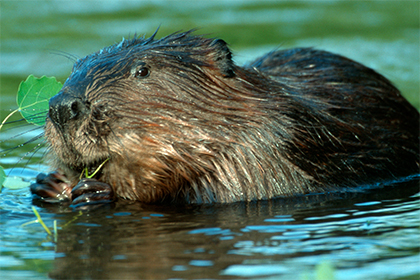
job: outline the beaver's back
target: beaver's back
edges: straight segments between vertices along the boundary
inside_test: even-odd
[[[273,52],[261,57],[246,67],[259,70],[279,82],[291,96],[289,110],[281,113],[288,115],[295,120],[294,129],[296,138],[288,145],[288,158],[315,179],[322,184],[346,186],[354,186],[378,182],[378,178],[388,180],[419,173],[419,126],[420,122],[418,111],[402,97],[400,93],[388,80],[371,69],[344,57],[327,52],[305,48],[300,48]]]

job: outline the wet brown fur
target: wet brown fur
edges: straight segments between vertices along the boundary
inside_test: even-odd
[[[326,52],[305,48],[272,52],[243,67],[236,66],[232,60],[230,51],[222,40],[208,39],[187,32],[173,34],[159,40],[139,38],[123,41],[78,61],[60,93],[52,99],[44,134],[50,146],[50,158],[54,167],[62,170],[75,186],[84,167],[93,169],[109,158],[96,179],[110,184],[119,197],[146,202],[185,202],[189,203],[245,201],[308,193],[349,190],[365,185],[393,180],[419,172],[419,114],[389,81],[372,70],[346,58]],[[135,75],[144,66],[151,73],[145,78]],[[72,109],[65,116],[61,115],[57,103]]]

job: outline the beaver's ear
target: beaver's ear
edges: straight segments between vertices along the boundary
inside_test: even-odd
[[[214,66],[218,67],[221,73],[224,77],[234,77],[235,75],[234,69],[235,67],[234,63],[232,59],[232,54],[229,48],[228,47],[226,42],[220,39],[215,39],[210,43],[210,47],[214,49],[213,50],[212,54],[214,62]]]

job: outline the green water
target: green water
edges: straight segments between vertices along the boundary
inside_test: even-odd
[[[0,195],[0,270],[0,279],[88,278],[160,279],[175,278],[303,279],[314,272],[319,264],[326,260],[331,261],[337,279],[418,279],[420,272],[419,264],[420,210],[417,194],[393,194],[382,197],[370,196],[309,203],[261,204],[250,206],[230,206],[225,208],[185,209],[146,209],[127,205],[81,214],[67,209],[39,208],[48,226],[52,227],[52,220],[58,220],[59,236],[57,243],[50,239],[39,225],[20,226],[35,219],[31,209],[31,198],[28,189],[14,190],[3,189]],[[302,46],[320,48],[344,55],[375,69],[393,82],[413,105],[420,109],[420,29],[419,17],[420,5],[418,1],[136,1],[0,1],[1,38],[0,77],[0,120],[16,108],[15,99],[18,84],[30,74],[55,76],[63,83],[70,72],[73,62],[71,56],[81,57],[135,34],[149,36],[160,26],[157,38],[176,31],[199,28],[197,33],[221,38],[228,42],[239,65],[273,49]],[[45,150],[31,151],[37,148],[36,143],[0,154],[0,163],[7,171],[27,179],[48,168],[41,160]],[[39,134],[40,130],[20,126],[16,129],[7,128],[0,131],[0,150],[5,150],[26,142]],[[17,114],[12,120],[21,118]]]

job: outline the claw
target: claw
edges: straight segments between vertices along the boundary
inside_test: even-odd
[[[89,178],[84,178],[73,188],[72,193],[73,200],[72,205],[77,207],[80,206],[84,206],[88,204],[92,204],[107,203],[114,202],[115,198],[113,190],[111,186],[105,183]]]
[[[71,187],[66,177],[62,174],[58,172],[53,172],[47,175],[43,173],[39,174],[36,178],[36,183],[30,185],[31,194],[35,195],[35,198],[44,202],[53,203],[71,202]]]
[[[71,188],[71,185],[65,175],[57,171],[47,174],[41,173],[36,178],[36,182],[29,187],[36,200],[49,203],[70,203],[76,207],[93,205],[94,204],[101,204],[110,203],[115,200],[114,191],[110,185],[93,179],[87,178],[81,179],[75,187]]]

